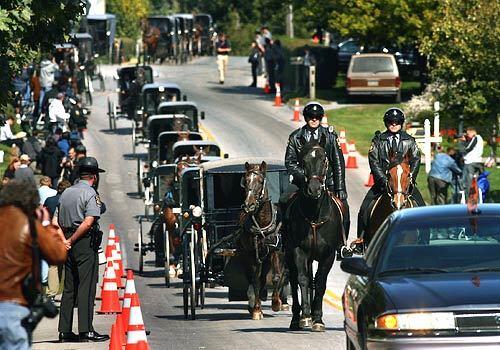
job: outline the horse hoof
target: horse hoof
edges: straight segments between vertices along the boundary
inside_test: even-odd
[[[260,311],[256,311],[258,312],[253,312],[252,315],[252,320],[262,320],[263,318],[263,313]]]
[[[300,324],[299,322],[301,328],[310,328],[312,325],[312,318],[310,317],[305,317],[300,320]]]
[[[292,321],[289,327],[289,330],[294,331],[301,331],[303,329],[300,325],[300,322],[296,321]]]
[[[325,325],[322,323],[314,323],[312,326],[312,327],[311,331],[314,332],[324,332],[325,330]]]
[[[272,311],[277,312],[279,312],[281,309],[282,304],[280,300],[279,299],[277,300],[273,300],[272,303]]]
[[[290,311],[290,305],[288,304],[282,304],[280,308],[280,311]]]

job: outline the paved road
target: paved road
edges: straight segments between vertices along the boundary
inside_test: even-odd
[[[228,303],[226,296],[226,289],[221,287],[207,290],[206,309],[199,311],[197,321],[186,321],[183,316],[180,283],[175,283],[169,290],[164,287],[162,270],[154,267],[154,257],[152,253],[147,256],[144,276],[136,276],[136,284],[141,300],[143,315],[147,329],[151,331],[148,339],[153,349],[294,349],[341,349],[345,347],[339,299],[345,277],[336,264],[329,277],[329,297],[324,307],[327,332],[313,335],[309,332],[287,332],[291,313],[273,313],[268,302],[264,304],[265,319],[260,321],[250,320],[244,303]],[[203,126],[231,157],[242,156],[264,156],[282,159],[288,134],[298,125],[291,122],[292,112],[286,107],[273,107],[270,98],[261,94],[260,90],[245,87],[250,83],[249,69],[244,58],[231,58],[228,77],[225,85],[218,85],[215,61],[211,58],[202,58],[184,66],[165,66],[155,67],[160,73],[158,80],[178,83],[191,101],[195,100],[207,116]],[[138,225],[135,216],[144,212],[143,203],[136,195],[136,160],[132,155],[130,121],[119,119],[117,133],[109,132],[105,108],[107,97],[116,98],[112,81],[108,79],[108,92],[96,93],[88,132],[85,142],[91,155],[96,156],[107,172],[103,174],[100,186],[101,197],[107,204],[108,212],[101,221],[105,227],[110,223],[115,223],[121,240],[127,267],[137,268],[138,258],[132,247],[137,240]],[[365,191],[363,184],[366,180],[366,160],[358,159],[361,169],[349,170],[347,178],[353,218]],[[81,349],[81,345],[58,347],[44,341],[55,339],[56,331],[49,322],[43,321],[36,349]],[[108,316],[96,316],[97,331],[109,331],[112,319]],[[105,74],[111,76],[114,67],[104,67]],[[138,153],[146,151],[139,147]]]

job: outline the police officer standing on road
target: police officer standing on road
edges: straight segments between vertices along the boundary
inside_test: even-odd
[[[394,107],[389,109],[385,112],[383,120],[387,130],[383,132],[377,131],[372,141],[368,156],[370,168],[374,178],[375,184],[371,187],[362,203],[358,216],[358,238],[362,236],[364,229],[366,218],[365,213],[371,202],[387,190],[387,177],[386,173],[390,164],[389,153],[393,153],[398,156],[402,157],[408,153],[410,154],[410,162],[411,176],[413,187],[412,196],[419,206],[425,206],[425,203],[418,189],[415,184],[419,170],[420,162],[420,151],[414,138],[402,130],[405,119],[404,112],[398,108]]]
[[[347,195],[345,179],[345,167],[344,158],[339,145],[337,135],[333,127],[324,127],[320,125],[321,120],[325,113],[323,106],[317,102],[310,102],[304,107],[303,114],[306,125],[294,131],[289,137],[288,143],[285,156],[285,165],[289,173],[294,178],[290,187],[280,198],[280,205],[282,209],[286,206],[289,199],[292,193],[303,187],[305,183],[304,171],[300,166],[299,155],[304,145],[308,142],[315,140],[319,141],[323,135],[327,138],[325,148],[329,162],[329,168],[327,173],[326,184],[327,189],[343,202],[345,209],[344,228],[345,238],[347,239],[350,227],[349,208],[347,200]]]
[[[102,235],[98,227],[97,221],[103,212],[103,205],[96,190],[99,182],[99,173],[104,172],[98,165],[97,159],[91,157],[84,157],[79,164],[79,182],[64,191],[60,198],[60,203],[55,215],[62,229],[70,247],[68,258],[65,265],[65,277],[64,290],[61,303],[59,326],[59,341],[64,342],[94,342],[105,341],[109,339],[109,335],[101,335],[94,331],[93,324],[94,305],[97,277],[98,258],[97,253]],[[73,316],[73,310],[76,299],[78,303],[78,319],[79,337],[72,332]]]

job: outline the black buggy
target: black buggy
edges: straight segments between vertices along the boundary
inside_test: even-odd
[[[187,319],[189,312],[194,320],[196,306],[204,307],[205,287],[218,285],[229,287],[228,301],[237,301],[248,300],[247,293],[249,285],[242,270],[243,266],[235,255],[236,250],[234,233],[238,228],[238,219],[245,196],[241,183],[242,178],[245,173],[245,162],[259,164],[265,160],[267,164],[267,186],[272,203],[277,204],[281,193],[285,190],[289,183],[289,177],[283,162],[278,160],[258,158],[245,159],[227,159],[203,163],[199,167],[186,169],[181,173],[179,199],[182,213],[179,227],[182,239],[183,299],[184,314]]]
[[[140,73],[143,77],[143,84],[149,84],[153,83],[153,71],[150,66],[140,65],[119,68],[115,77],[117,84],[116,90],[118,95],[118,102],[116,103],[107,98],[108,108],[109,130],[116,130],[116,119],[121,118],[133,119],[135,121],[137,118],[137,112],[141,107],[142,102],[141,95],[142,86],[136,86],[133,82]]]

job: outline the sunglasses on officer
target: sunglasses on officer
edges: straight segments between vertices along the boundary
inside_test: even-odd
[[[307,120],[321,120],[322,117],[320,116],[310,116],[305,119]]]

